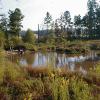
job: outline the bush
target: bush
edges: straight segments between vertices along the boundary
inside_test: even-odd
[[[27,43],[24,43],[24,47],[25,46],[27,50],[32,50],[37,51],[37,47],[35,45]]]
[[[24,37],[23,38],[23,39],[25,43],[34,44],[36,40],[36,38],[33,31],[29,29],[28,29]]]
[[[5,45],[5,49],[12,47],[14,47],[18,45],[23,45],[23,42],[21,38],[17,36],[13,37],[11,39],[7,40],[6,39]]]

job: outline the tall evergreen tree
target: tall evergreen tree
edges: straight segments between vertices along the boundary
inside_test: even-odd
[[[19,36],[20,30],[21,32],[22,23],[21,23],[24,17],[21,12],[20,9],[17,8],[13,11],[10,10],[9,13],[9,32],[10,34],[15,36]]]
[[[55,20],[55,23],[54,28],[55,26],[54,30],[55,28],[55,33],[56,37],[60,36],[60,31],[58,21],[58,19]]]
[[[4,32],[5,34],[6,39],[8,39],[8,20],[5,15],[2,15],[0,21],[0,30]]]
[[[45,23],[47,28],[47,32],[48,34],[48,30],[50,25],[52,21],[52,17],[48,11],[46,14],[46,17],[44,19],[44,25]]]
[[[96,14],[95,16],[96,12],[97,4],[96,0],[88,0],[87,6],[88,6],[87,20],[85,21],[87,21],[87,25],[86,25],[88,29],[88,31],[91,37],[92,36],[95,34],[95,31],[94,31],[96,27]]]
[[[65,28],[69,29],[67,28],[70,27],[71,21],[71,16],[69,11],[65,11],[64,14],[64,18]]]
[[[61,33],[62,36],[65,37],[67,36],[67,38],[70,33],[71,21],[71,19],[70,12],[68,11],[64,11],[66,12],[62,13],[59,19],[59,25]]]
[[[76,35],[80,35],[81,33],[82,22],[81,17],[79,14],[78,16],[74,16],[74,22],[76,33]]]
[[[98,38],[98,35],[100,39],[100,6],[98,6],[98,8],[96,10],[96,35]]]
[[[7,26],[8,22],[7,24],[7,19],[5,15],[2,15],[1,19],[0,20],[0,29],[5,32],[7,31]]]

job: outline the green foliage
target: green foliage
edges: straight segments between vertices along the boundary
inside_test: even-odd
[[[12,37],[10,40],[13,44],[15,46],[23,44],[23,42],[21,38],[22,37],[14,36],[16,37]]]
[[[67,27],[68,28],[70,26],[71,22],[71,16],[69,11],[65,11],[63,15],[64,16],[63,19],[64,17],[63,21],[65,25],[65,29]]]
[[[81,25],[81,16],[79,14],[78,16],[74,16],[74,25],[77,26]]]
[[[46,25],[47,31],[47,35],[49,32],[50,26],[53,27],[51,25],[52,21],[52,17],[48,11],[46,14],[46,17],[44,19],[44,24]]]
[[[51,86],[52,92],[53,100],[71,100],[69,98],[68,85],[69,85],[68,80],[64,79],[65,78],[55,77],[57,78],[53,79],[53,83],[52,81]]]
[[[76,28],[75,27],[76,31],[76,34],[79,35],[81,34],[82,20],[80,15],[76,16],[74,16],[74,24]]]
[[[8,79],[6,80],[10,79],[10,81],[16,80],[14,79],[21,77],[19,76],[24,76],[24,73],[20,73],[23,72],[21,70],[17,65],[10,62],[8,62],[4,65],[6,66],[4,74],[4,79]]]
[[[56,46],[63,47],[65,47],[65,45],[67,41],[64,37],[61,36],[61,37],[56,38]]]
[[[70,81],[70,86],[69,84],[70,88],[69,86],[69,92],[71,100],[91,100],[92,99],[90,91],[90,89],[87,83],[83,81],[83,80],[76,77],[72,77]]]
[[[5,43],[5,48],[7,48],[12,47],[12,48],[19,45],[24,45],[24,44],[21,37],[16,36],[12,36],[11,38],[6,40]]]
[[[87,7],[88,5],[88,12],[87,13],[83,18],[82,22],[85,27],[87,27],[89,35],[90,36],[92,37],[96,35],[98,34],[99,36],[98,28],[100,27],[99,23],[100,23],[98,19],[99,15],[96,13],[100,13],[98,12],[100,8],[100,7],[96,0],[88,0]],[[95,35],[94,35],[94,34],[95,34]]]
[[[51,45],[55,45],[55,34],[51,32],[48,36],[47,38],[48,38],[46,42],[50,45],[51,43]]]
[[[7,23],[8,25],[7,20],[7,19],[5,15],[2,15],[1,19],[0,20],[0,30],[1,30],[6,33],[7,32],[7,27],[8,29]],[[6,34],[6,35],[7,35],[8,34]]]
[[[95,70],[96,73],[100,75],[100,64],[98,64]]]
[[[24,43],[24,47],[25,46],[27,50],[33,50],[37,51],[37,47],[35,45],[28,43]]]
[[[4,32],[0,30],[0,47],[3,47],[5,43],[5,33]]]
[[[51,25],[52,17],[48,11],[46,14],[46,17],[44,19],[44,24],[48,25],[47,26],[47,30],[48,30],[50,23]]]
[[[23,38],[24,42],[32,44],[36,43],[35,42],[36,38],[34,34],[35,33],[31,31],[33,30],[28,29],[24,37]]]
[[[52,92],[53,100],[92,100],[93,98],[91,96],[90,89],[87,83],[85,82],[81,79],[73,77],[70,79],[63,78],[57,77],[55,77],[52,82],[50,86],[51,86]]]
[[[22,25],[21,22],[24,16],[22,14],[20,10],[20,9],[17,8],[13,11],[10,10],[9,13],[9,30],[10,28],[9,33],[12,35],[19,36],[19,33],[21,30]]]

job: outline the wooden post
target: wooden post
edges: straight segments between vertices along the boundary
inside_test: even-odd
[[[38,25],[38,46],[39,44],[39,23]]]

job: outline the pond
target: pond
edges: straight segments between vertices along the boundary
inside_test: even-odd
[[[62,54],[54,52],[48,52],[44,53],[40,52],[33,53],[29,53],[22,55],[18,56],[20,55],[11,55],[7,57],[10,61],[14,62],[22,66],[26,66],[39,67],[49,67],[47,66],[56,67],[65,67],[70,70],[73,71],[77,70],[82,72],[85,73],[86,73],[88,69],[92,67],[93,68],[95,68],[96,64],[100,61],[100,57],[98,56],[97,56],[96,52],[92,51],[90,53],[82,55],[83,54],[78,55],[74,55],[64,54],[64,53]]]

